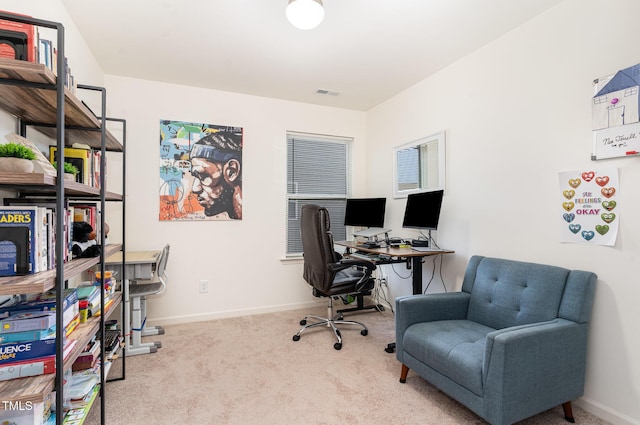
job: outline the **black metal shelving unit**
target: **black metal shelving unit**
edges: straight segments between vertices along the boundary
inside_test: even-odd
[[[101,213],[101,228],[105,228],[106,201],[122,201],[123,244],[105,247],[105,234],[101,234],[101,244],[104,248],[99,258],[72,260],[66,263],[57,260],[55,271],[38,272],[34,275],[0,278],[0,295],[10,295],[40,292],[55,288],[57,305],[62,306],[67,279],[99,263],[101,276],[105,276],[104,261],[107,256],[124,248],[124,210],[126,120],[106,117],[106,90],[102,87],[79,85],[77,89],[99,91],[101,96],[101,116],[97,117],[65,87],[64,26],[59,23],[1,12],[0,19],[24,23],[56,30],[58,63],[55,75],[43,65],[29,62],[0,58],[0,108],[17,117],[19,133],[26,137],[27,128],[33,127],[56,141],[58,170],[55,178],[45,175],[26,175],[18,176],[0,173],[0,188],[15,190],[23,197],[47,195],[56,197],[56,211],[65,211],[66,199],[99,200]],[[62,308],[58,308],[56,316],[56,371],[55,378],[45,375],[2,382],[0,388],[4,401],[40,401],[56,388],[56,424],[62,424],[65,418],[62,414],[64,373],[73,361],[73,355],[65,363],[63,341],[65,331]],[[63,169],[64,159],[64,148],[71,145],[67,140],[75,140],[86,144],[87,138],[93,141],[90,146],[101,151],[100,190],[73,182],[65,182]],[[106,151],[123,152],[123,195],[106,191]],[[81,337],[87,339],[97,332],[105,336],[105,306],[104,291],[101,291],[101,313],[98,320],[80,330]],[[101,423],[105,424],[105,346],[101,344],[100,398],[101,402]],[[107,120],[121,123],[123,130],[123,142],[118,142],[107,130]],[[56,258],[63,259],[66,248],[64,238],[58,237],[55,242]],[[63,229],[65,225],[65,214],[56,214],[56,229]],[[123,349],[121,377],[113,380],[125,379],[125,354]],[[99,142],[95,135],[96,131],[100,133]],[[122,308],[122,323],[125,316]]]

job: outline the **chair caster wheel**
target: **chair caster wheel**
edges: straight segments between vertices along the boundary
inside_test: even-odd
[[[299,324],[302,326],[305,326],[307,323],[307,321],[303,319],[304,320],[301,320]]]
[[[368,334],[368,330],[365,329],[360,332],[362,336],[367,336]]]
[[[344,316],[341,314],[340,314],[336,316],[336,319],[339,320],[344,320]]]
[[[298,341],[300,340],[300,336],[298,335],[294,335],[292,339],[294,340],[292,341]]]
[[[334,345],[334,349],[337,350],[341,350],[342,346],[342,343],[335,343]]]

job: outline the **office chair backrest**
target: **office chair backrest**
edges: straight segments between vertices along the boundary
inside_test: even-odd
[[[328,265],[337,262],[336,254],[334,250],[333,238],[330,232],[330,219],[329,214],[326,208],[311,204],[302,205],[301,214],[301,234],[303,249],[304,263],[303,278],[310,284],[322,292],[328,291],[334,279],[335,273],[329,270]]]
[[[161,281],[166,285],[167,277],[165,271],[167,262],[169,257],[170,245],[166,244],[161,253],[156,270],[157,279]]]
[[[163,293],[166,288],[168,277],[165,271],[169,255],[170,245],[168,244],[163,247],[155,269],[153,275],[150,279],[137,279],[132,281],[137,285],[147,285],[147,289],[153,292],[149,293],[158,294]],[[161,283],[160,287],[156,284]]]

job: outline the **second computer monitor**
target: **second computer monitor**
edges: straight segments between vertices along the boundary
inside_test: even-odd
[[[346,226],[350,226],[374,228],[384,228],[384,223],[386,202],[386,198],[348,198],[346,201],[346,206],[344,224]]]
[[[403,223],[403,228],[413,228],[429,230],[436,230],[438,226],[443,194],[443,190],[408,194]]]

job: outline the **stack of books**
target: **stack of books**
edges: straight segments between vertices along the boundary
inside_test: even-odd
[[[0,50],[0,57],[15,59],[44,64],[48,68],[56,75],[57,69],[58,53],[55,38],[50,39],[46,38],[49,34],[53,36],[52,30],[29,24],[6,20],[0,20],[0,43],[3,47]],[[77,85],[74,77],[69,66],[67,57],[64,57],[65,77],[64,85],[71,91],[75,92]],[[3,11],[3,12],[24,17],[31,17],[28,15],[22,15]]]
[[[88,301],[88,317],[95,317],[99,316],[101,312],[100,303],[101,302],[100,295],[100,285],[95,283],[90,285],[82,285],[77,288],[78,298],[81,301]],[[112,297],[112,291],[105,289],[104,293],[105,309],[106,310],[111,306],[114,301]]]
[[[15,302],[11,305],[0,308],[0,381],[52,373],[55,372],[56,338],[56,328],[55,293],[52,291]],[[63,320],[65,327],[64,354],[65,359],[74,347],[77,341],[66,338],[77,326],[79,322],[79,315],[77,293],[74,289],[70,289],[65,292]]]

